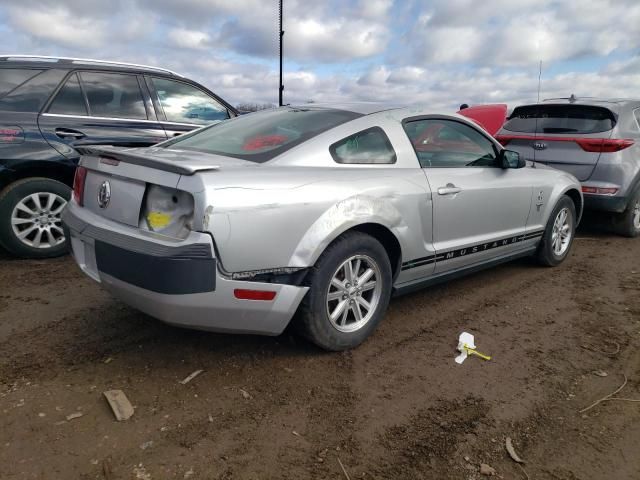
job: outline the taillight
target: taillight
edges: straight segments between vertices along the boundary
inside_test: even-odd
[[[505,146],[510,142],[512,138],[508,136],[502,135],[496,135],[495,137],[498,142]]]
[[[592,138],[568,137],[555,137],[545,136],[523,135],[497,135],[495,138],[505,147],[511,140],[519,140],[547,142],[576,142],[585,152],[600,153],[611,153],[620,151],[634,145],[634,140],[628,139],[614,139]]]
[[[597,139],[586,138],[582,139],[576,139],[576,143],[585,151],[589,152],[604,153],[611,153],[620,151],[633,145],[634,141],[630,139]]]
[[[73,184],[73,199],[81,206],[83,206],[83,202],[85,183],[87,172],[87,168],[80,166],[78,166],[75,171],[74,179]]]

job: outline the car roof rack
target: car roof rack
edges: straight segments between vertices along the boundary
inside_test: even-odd
[[[147,70],[168,73],[174,76],[183,77],[183,76],[171,70],[159,67],[130,63],[92,59],[77,58],[71,57],[42,56],[40,55],[0,55],[0,61],[17,61],[24,60],[49,62],[53,63],[93,65],[116,66],[140,68]]]

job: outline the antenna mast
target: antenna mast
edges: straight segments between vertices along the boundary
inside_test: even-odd
[[[538,103],[540,102],[540,98],[541,82],[542,64],[542,60],[540,60],[539,65],[539,69],[538,88],[538,92],[537,99]]]
[[[284,34],[283,27],[283,0],[279,0],[279,107],[283,106],[283,93],[284,89],[283,80],[283,38]]]

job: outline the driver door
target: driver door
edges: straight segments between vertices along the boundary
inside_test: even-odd
[[[405,121],[405,127],[433,193],[433,239],[436,256],[435,274],[448,272],[494,259],[522,249],[522,243],[519,239],[524,233],[532,197],[532,185],[525,169],[503,169],[498,163],[498,150],[495,144],[481,131],[465,123],[451,119],[427,118]]]

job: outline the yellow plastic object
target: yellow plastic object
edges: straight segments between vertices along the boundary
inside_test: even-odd
[[[484,360],[491,360],[491,356],[481,353],[465,344],[464,343],[463,347],[465,351],[466,351],[468,355],[475,355],[479,357]]]
[[[159,229],[165,227],[170,223],[172,218],[169,214],[156,211],[152,211],[147,214],[146,218],[149,226],[153,229]]]

